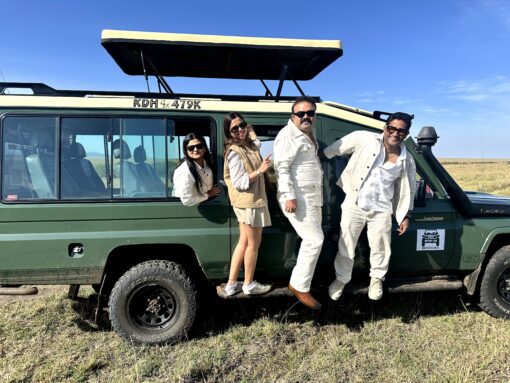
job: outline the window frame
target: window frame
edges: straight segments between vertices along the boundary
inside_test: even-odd
[[[137,114],[113,112],[109,113],[94,112],[89,114],[80,112],[58,113],[51,112],[21,113],[17,111],[13,113],[7,112],[0,116],[0,199],[1,204],[76,204],[99,203],[166,202],[178,202],[179,198],[175,196],[168,190],[170,183],[168,158],[170,131],[168,124],[168,120],[200,120],[208,123],[210,146],[209,148],[214,159],[217,158],[216,144],[217,140],[217,123],[212,113],[205,115],[186,115],[178,113],[170,115],[166,114]],[[51,118],[55,119],[56,138],[55,143],[55,163],[55,179],[56,199],[42,199],[38,198],[30,199],[8,200],[3,197],[4,178],[1,171],[4,163],[4,124],[6,118]],[[114,119],[160,119],[165,121],[165,165],[165,188],[167,195],[163,197],[137,198],[113,198],[113,154],[111,148],[114,133],[113,124]],[[62,123],[63,118],[85,118],[110,119],[110,129],[108,133],[108,160],[109,172],[108,177],[112,179],[111,185],[106,184],[110,197],[102,198],[61,199],[61,181],[62,171],[61,167],[62,153],[61,143]]]

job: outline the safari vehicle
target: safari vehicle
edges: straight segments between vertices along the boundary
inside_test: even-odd
[[[185,207],[172,194],[172,175],[183,154],[181,146],[184,136],[192,131],[206,136],[214,157],[217,182],[222,182],[223,116],[232,110],[242,113],[263,142],[263,155],[272,151],[272,140],[289,119],[293,98],[281,96],[284,81],[291,80],[302,95],[298,81],[311,79],[343,54],[340,41],[299,40],[148,33],[104,30],[101,43],[126,74],[157,78],[158,93],[57,90],[40,83],[0,83],[1,165],[0,244],[0,283],[4,285],[47,284],[70,284],[70,297],[75,296],[80,285],[92,285],[98,293],[97,313],[107,306],[112,325],[121,337],[140,343],[163,344],[184,338],[196,320],[200,301],[227,279],[231,253],[239,235],[237,222],[225,193],[194,207]],[[432,127],[423,127],[416,139],[406,139],[407,150],[416,160],[419,186],[409,230],[402,238],[393,227],[393,254],[385,288],[390,292],[462,290],[477,297],[481,308],[493,316],[510,319],[510,199],[462,191],[435,158],[431,149],[438,137]],[[270,176],[269,202],[273,225],[265,229],[256,272],[257,279],[274,284],[273,294],[285,292],[298,247],[298,238],[276,204],[274,174]],[[349,158],[323,161],[324,178],[323,228],[326,238],[312,284],[317,290],[327,286],[334,278],[332,262],[336,252],[343,193],[335,184]],[[366,111],[317,98],[317,139],[322,148],[356,129],[381,132],[387,113]],[[225,78],[261,80],[265,93],[260,96],[174,94],[165,78],[174,76]],[[354,293],[367,292],[368,247],[366,239],[359,242],[354,278],[347,288]],[[271,91],[265,80],[278,80],[276,91]]]

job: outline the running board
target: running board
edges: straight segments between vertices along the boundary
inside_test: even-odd
[[[457,277],[445,276],[434,276],[432,277],[398,278],[387,279],[384,283],[384,291],[391,293],[412,293],[417,292],[446,291],[459,290],[463,288],[463,283],[461,279]],[[245,295],[241,292],[231,296],[226,295],[224,289],[225,283],[216,287],[216,291],[218,296],[224,299],[244,299],[268,297],[292,296],[293,294],[289,291],[287,287],[276,286],[268,293],[264,295],[250,296]],[[368,286],[365,284],[353,283],[348,284],[345,288],[345,292],[352,294],[368,294]],[[323,293],[327,292],[327,286],[322,288],[312,288],[312,293]]]

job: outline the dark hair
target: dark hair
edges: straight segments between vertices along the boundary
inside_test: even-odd
[[[245,121],[244,117],[240,113],[236,112],[230,112],[225,115],[223,124],[224,126],[224,157],[227,152],[230,146],[235,144],[235,145],[248,147],[254,149],[254,145],[249,137],[247,133],[243,141],[239,141],[233,138],[230,130],[230,126],[231,122],[237,118],[240,118],[244,123]]]
[[[292,113],[294,113],[294,109],[295,105],[296,105],[303,102],[307,102],[313,105],[315,109],[317,108],[315,100],[312,97],[308,96],[301,96],[297,98],[296,99],[293,104],[291,110]]]
[[[412,120],[414,117],[414,115],[410,115],[406,113],[401,112],[398,112],[390,114],[386,122],[387,125],[394,120],[401,120],[405,122],[406,124],[406,129],[409,130],[412,124]]]
[[[200,188],[203,182],[200,176],[195,167],[194,160],[190,158],[187,149],[189,142],[196,139],[204,146],[205,150],[204,156],[204,160],[211,169],[213,173],[213,179],[215,179],[215,170],[213,164],[213,159],[206,142],[203,136],[194,133],[190,133],[184,137],[182,146],[184,154],[184,156],[178,166],[185,162],[187,166],[194,179],[196,188],[198,193],[203,196],[204,195]]]

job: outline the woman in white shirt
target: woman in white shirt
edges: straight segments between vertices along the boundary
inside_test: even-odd
[[[265,294],[271,289],[271,285],[263,285],[253,280],[263,228],[271,225],[263,174],[270,168],[270,155],[263,159],[260,154],[260,143],[252,127],[248,125],[239,113],[233,112],[226,115],[224,121],[225,147],[224,156],[225,160],[224,167],[224,178],[227,185],[230,200],[239,223],[240,233],[239,240],[233,252],[228,281],[225,287],[225,294],[231,296],[241,291],[237,281],[241,266],[244,265],[244,283],[241,289],[245,295],[252,295]]]
[[[205,140],[202,136],[190,132],[183,140],[183,150],[185,155],[180,164],[175,170],[173,178],[174,190],[174,195],[180,198],[181,202],[187,206],[191,206],[196,205],[212,197],[216,196],[220,193],[220,189],[217,185],[213,185],[214,176],[213,175],[213,166],[212,157]]]

